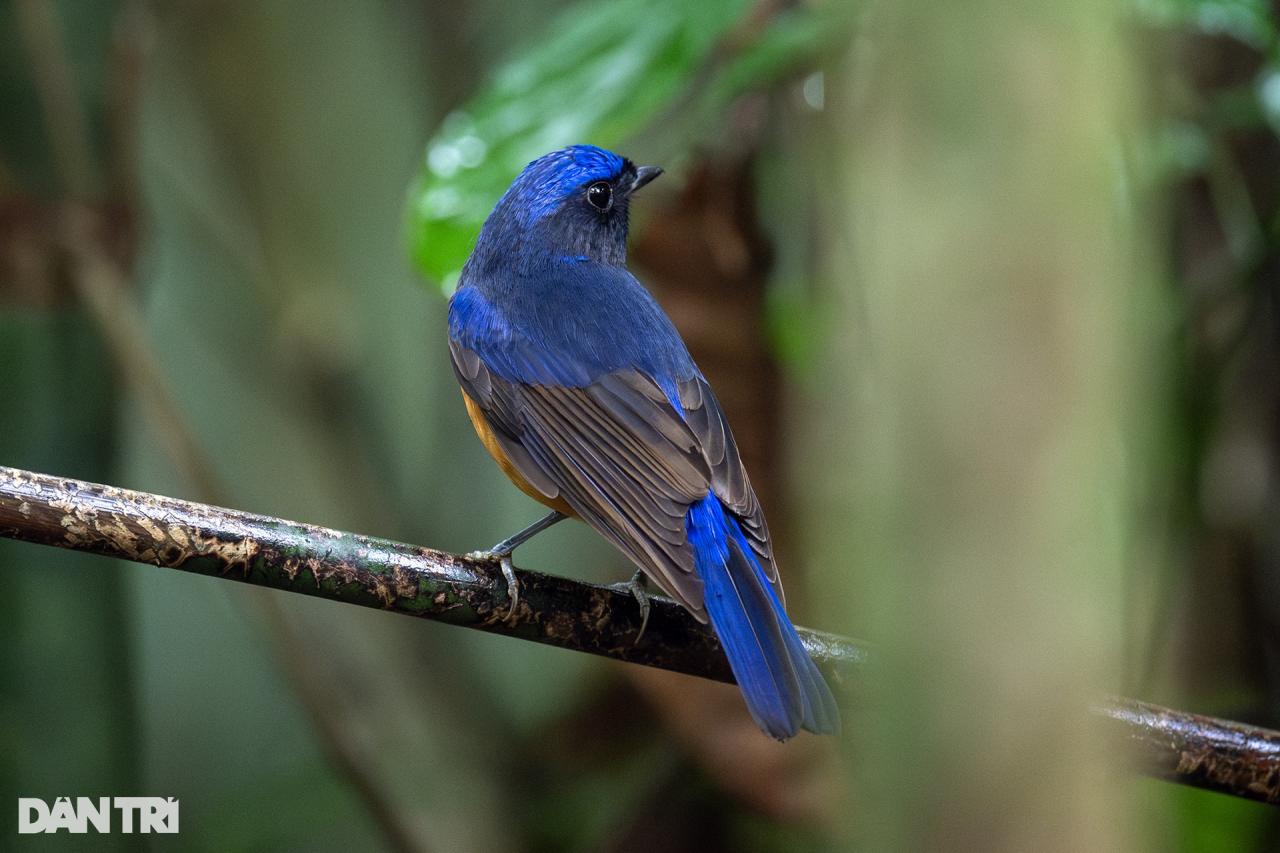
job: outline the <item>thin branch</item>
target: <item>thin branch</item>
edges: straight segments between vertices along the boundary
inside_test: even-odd
[[[1130,742],[1141,772],[1156,778],[1276,805],[1280,803],[1280,732],[1171,709],[1140,701],[1115,697],[1090,709],[1108,731]]]
[[[655,597],[647,631],[638,643],[639,613],[629,591],[517,569],[521,603],[508,621],[509,597],[498,566],[487,561],[361,535],[59,477],[0,467],[0,537],[78,550],[420,617],[722,681],[733,681],[715,635],[672,601]],[[1103,731],[1132,749],[1138,770],[1157,778],[1273,804],[1280,803],[1280,733],[1115,697],[1090,709]],[[868,661],[868,651],[849,638],[801,629],[803,643],[838,688],[847,691]]]

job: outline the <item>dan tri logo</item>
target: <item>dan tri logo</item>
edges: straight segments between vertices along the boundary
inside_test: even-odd
[[[179,830],[179,802],[176,798],[150,797],[77,797],[73,803],[70,797],[58,797],[51,807],[44,799],[20,797],[18,801],[18,834],[56,833],[66,831],[71,834],[85,834],[91,830],[101,834],[107,834],[117,830],[123,834],[141,833],[176,834]]]

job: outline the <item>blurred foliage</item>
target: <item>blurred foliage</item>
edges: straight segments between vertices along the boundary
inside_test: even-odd
[[[1165,552],[1152,564],[1150,555],[1135,566],[1134,591],[1154,590],[1154,608],[1131,613],[1142,639],[1136,643],[1129,690],[1204,712],[1278,725],[1275,622],[1280,602],[1270,590],[1280,570],[1273,534],[1276,515],[1275,470],[1274,406],[1280,360],[1274,337],[1276,286],[1280,279],[1280,123],[1275,120],[1280,93],[1280,5],[1263,1],[1139,0],[1137,19],[1155,47],[1156,136],[1126,150],[1134,179],[1170,201],[1164,223],[1170,250],[1166,265],[1173,310],[1161,334],[1167,348],[1166,373],[1151,380],[1165,384],[1172,407],[1161,449],[1171,477],[1148,511],[1164,513]],[[1276,849],[1280,827],[1270,810],[1198,792],[1145,786],[1142,801],[1150,837],[1158,848],[1211,853]]]
[[[778,256],[770,334],[791,352],[790,368],[846,389],[858,378],[819,360],[824,347],[850,331],[812,285],[843,241],[812,200],[853,153],[848,138],[813,147],[824,109],[824,76],[847,68],[839,55],[864,4],[750,5],[747,0],[390,4],[87,4],[56,3],[76,83],[108,186],[140,195],[133,292],[177,397],[236,506],[464,551],[496,541],[539,512],[503,480],[472,436],[447,367],[442,301],[416,288],[400,242],[406,231],[413,266],[448,290],[490,206],[525,162],[564,143],[591,142],[673,165],[735,144],[724,117],[747,97],[763,102],[769,128],[756,155],[762,213]],[[0,604],[3,796],[154,792],[182,797],[184,850],[371,849],[378,832],[347,782],[330,768],[249,607],[259,592],[0,541],[0,565],[11,591]],[[759,816],[743,816],[601,662],[528,645],[291,599],[282,603],[325,675],[332,701],[403,814],[438,849],[629,849],[650,847],[812,849],[828,837]],[[1230,235],[1231,257],[1192,269],[1169,263],[1176,304],[1169,345],[1185,407],[1176,410],[1167,464],[1186,466],[1167,497],[1185,523],[1159,582],[1172,588],[1196,572],[1196,544],[1211,540],[1198,484],[1235,376],[1229,352],[1205,366],[1195,359],[1195,330],[1220,323],[1218,283],[1264,291],[1280,228],[1256,199],[1257,170],[1232,155],[1241,134],[1280,133],[1280,63],[1274,7],[1260,0],[1134,0],[1134,28],[1153,48],[1158,87],[1151,139],[1127,140],[1116,169],[1117,199],[1126,204],[1155,186],[1174,197],[1202,184]],[[199,498],[158,448],[153,426],[122,388],[94,328],[52,273],[49,293],[34,302],[0,284],[0,463]],[[27,57],[7,1],[0,8],[0,229],[60,194]],[[1144,807],[1160,850],[1263,850],[1276,831],[1268,810],[1201,793],[1151,786]],[[1150,688],[1201,710],[1254,718],[1267,701],[1265,682],[1234,664],[1186,689],[1166,647],[1175,604],[1164,601],[1149,646],[1166,678]],[[619,558],[586,532],[563,526],[529,546],[521,561],[602,579],[626,576]],[[1250,60],[1229,85],[1192,86],[1195,59],[1181,56],[1178,75],[1167,75],[1167,54],[1204,39],[1233,42]],[[144,89],[131,93],[114,63],[130,38],[145,60]],[[54,602],[46,595],[49,576],[92,595]],[[136,160],[138,187],[110,166]],[[120,25],[127,12],[148,22],[136,32]],[[613,689],[626,707],[596,707]],[[140,111],[117,126],[132,94]],[[865,48],[884,34],[872,27],[858,42]],[[851,279],[841,298],[861,299]],[[1239,341],[1258,331],[1232,326]],[[1170,233],[1170,255],[1186,248]]]
[[[130,641],[132,629],[125,578],[115,567],[91,556],[66,552],[42,554],[18,543],[0,540],[0,569],[5,591],[0,604],[0,800],[13,804],[18,796],[56,796],[69,793],[69,783],[89,797],[139,789],[141,782],[136,684]],[[85,477],[109,480],[116,476],[114,415],[118,399],[106,353],[87,319],[75,311],[15,305],[10,266],[0,270],[0,464],[79,472]],[[0,227],[18,217],[24,192],[54,193],[57,189],[29,64],[9,4],[0,3]],[[75,33],[84,99],[101,128],[105,46],[115,8],[108,2],[87,10]],[[74,579],[77,595],[50,595],[50,579]],[[103,838],[97,850],[130,850],[128,837]],[[15,825],[5,822],[0,848],[13,845]],[[84,849],[64,840],[45,849]]]
[[[859,570],[833,574],[824,622],[873,641],[883,668],[870,681],[850,772],[862,792],[863,815],[853,829],[863,850],[1131,850],[1132,789],[1103,787],[1119,770],[1116,753],[1090,737],[1078,703],[1121,682],[1127,552],[1145,540],[1131,509],[1145,500],[1145,481],[1130,474],[1151,458],[1146,422],[1163,417],[1164,403],[1149,376],[1165,362],[1150,318],[1168,298],[1151,263],[1154,225],[1146,192],[1126,200],[1117,190],[1118,143],[1142,131],[1144,116],[1136,111],[1143,70],[1122,38],[1121,7],[1109,2],[941,5],[922,0],[901,0],[880,8],[873,46],[831,74],[829,124],[817,145],[855,152],[832,160],[823,207],[834,240],[815,284],[816,301],[842,332],[823,342],[819,371],[806,385],[797,445],[805,484],[802,537],[818,566],[854,562]]]
[[[1266,50],[1275,45],[1276,27],[1273,14],[1266,0],[1134,0],[1135,8],[1142,19],[1153,25],[1179,28],[1214,35],[1227,35],[1240,40],[1259,50]]]

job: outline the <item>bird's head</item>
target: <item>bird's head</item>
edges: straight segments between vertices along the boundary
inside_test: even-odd
[[[630,160],[595,146],[575,145],[544,155],[526,166],[497,204],[483,227],[475,254],[505,254],[508,259],[539,260],[551,259],[570,263],[587,260],[616,265],[625,264],[629,205],[632,194],[662,173],[660,167],[636,167]]]

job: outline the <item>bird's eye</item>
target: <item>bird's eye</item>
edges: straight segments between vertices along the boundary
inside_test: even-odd
[[[587,199],[591,205],[602,212],[608,210],[611,203],[612,193],[611,186],[606,181],[599,181],[590,185],[587,190]]]

